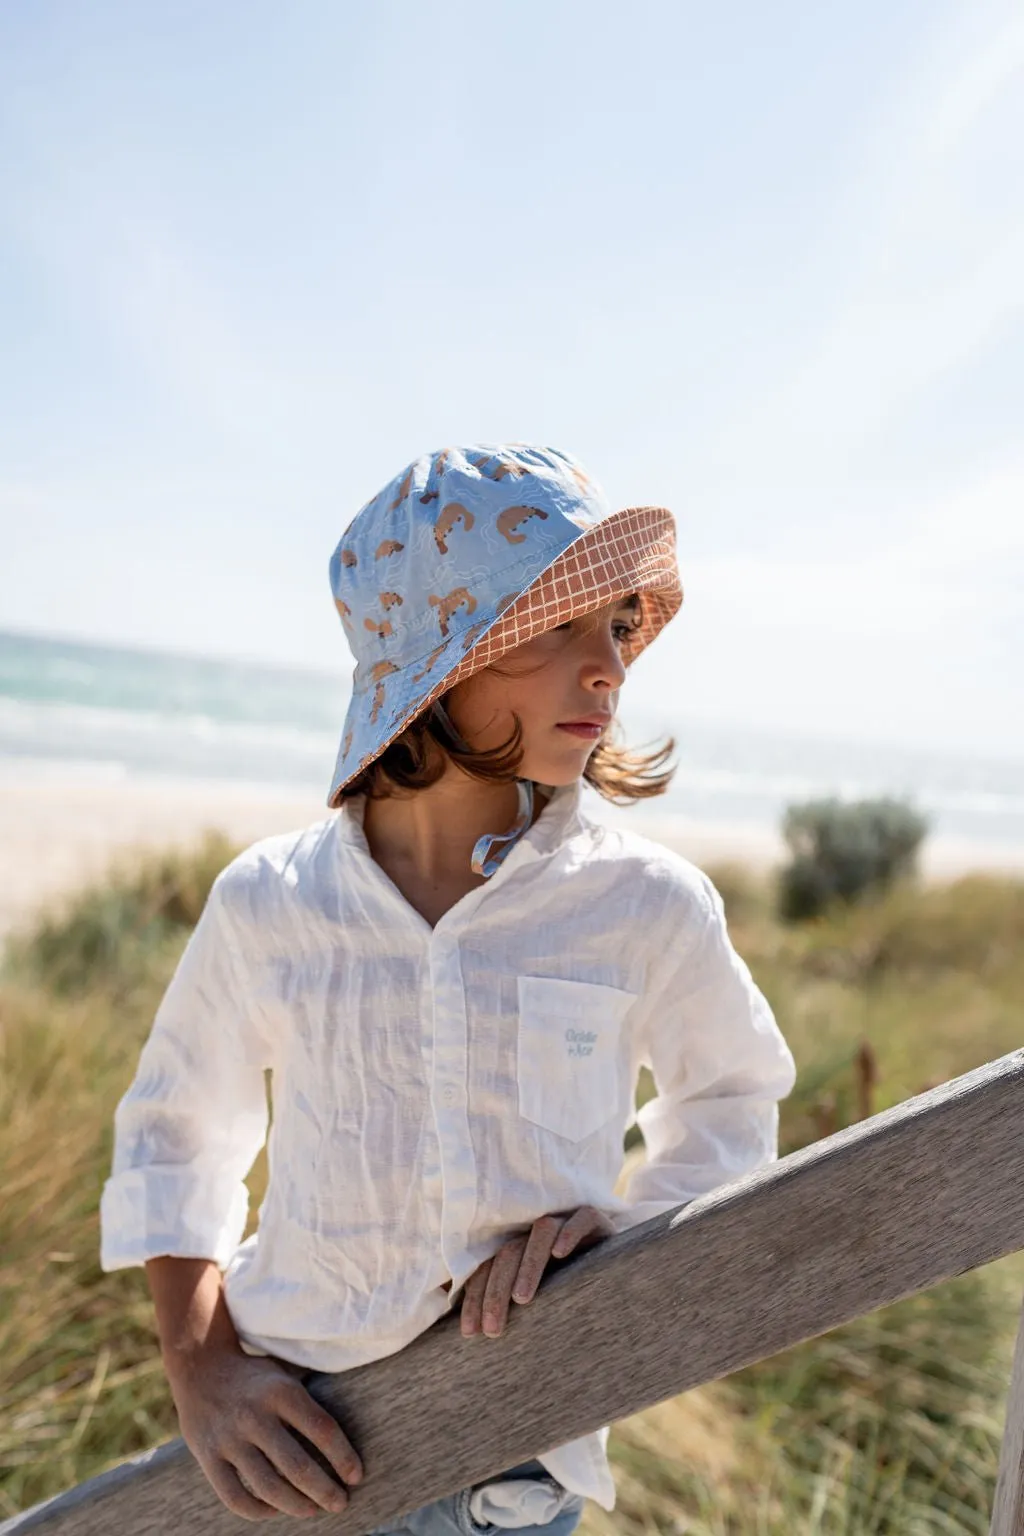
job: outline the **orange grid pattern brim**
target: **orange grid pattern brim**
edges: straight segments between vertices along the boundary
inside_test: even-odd
[[[601,522],[566,549],[497,620],[443,682],[442,691],[499,660],[505,654],[554,627],[613,602],[635,591],[643,593],[643,622],[628,641],[629,659],[633,660],[678,610],[683,597],[675,559],[674,529],[668,512],[657,508],[627,509]],[[652,533],[661,523],[660,537],[652,541]],[[439,695],[434,691],[427,704]]]

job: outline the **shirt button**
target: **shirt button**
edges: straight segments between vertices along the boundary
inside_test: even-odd
[[[451,1083],[445,1085],[442,1091],[442,1100],[447,1105],[452,1105],[456,1102],[457,1096],[457,1088]]]

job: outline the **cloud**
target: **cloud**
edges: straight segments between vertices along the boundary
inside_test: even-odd
[[[917,533],[912,545],[915,558],[934,571],[947,574],[969,567],[991,569],[993,562],[1024,555],[1024,464],[1013,464],[992,469],[974,483],[952,492],[932,505],[918,519]]]
[[[1016,5],[1006,24],[968,56],[935,105],[924,134],[925,152],[936,157],[947,155],[966,137],[984,111],[1007,90],[1024,74],[1024,16]]]
[[[1020,606],[1015,583],[1008,580],[1007,562],[1024,556],[1024,464],[989,471],[973,483],[920,506],[910,523],[887,539],[877,537],[825,559],[720,556],[686,562],[686,583],[693,605],[709,611],[718,623],[782,632],[861,635],[868,629],[877,641],[884,637],[918,641],[929,634],[943,632],[952,621],[989,625],[1003,608]]]
[[[1017,8],[997,29],[972,17],[969,37],[951,29],[939,34],[930,51],[862,130],[847,158],[853,169],[820,215],[820,249],[814,255],[813,277],[832,282],[833,302],[818,321],[812,303],[787,359],[783,347],[771,391],[723,426],[717,436],[720,452],[738,463],[756,463],[762,473],[795,481],[869,471],[881,432],[891,436],[910,406],[963,366],[1024,311],[1024,207],[1017,188],[983,194],[992,166],[1013,154],[1023,175],[1024,95],[1017,82],[1024,71],[1024,19]]]

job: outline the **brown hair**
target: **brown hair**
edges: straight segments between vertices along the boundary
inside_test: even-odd
[[[349,782],[340,793],[341,800],[364,793],[374,799],[384,798],[399,790],[416,790],[434,784],[445,772],[447,758],[472,777],[489,782],[511,782],[520,776],[522,733],[520,718],[514,714],[514,729],[505,743],[487,750],[472,749],[448,727],[446,715],[429,708],[415,718],[375,761]],[[620,805],[666,793],[676,768],[663,769],[676,744],[673,738],[648,753],[629,750],[606,732],[589,758],[582,777],[606,799]],[[613,722],[610,732],[617,733],[619,727]]]

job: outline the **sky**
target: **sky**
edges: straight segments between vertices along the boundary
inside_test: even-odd
[[[417,454],[453,443],[532,440],[573,451],[603,486],[612,506],[657,502],[674,510],[686,602],[627,682],[631,703],[646,714],[1024,756],[1024,10],[1017,0],[863,0],[857,6],[730,0],[714,7],[683,0],[524,0],[493,4],[241,0],[37,1],[0,7],[0,627],[347,671],[350,662],[329,591],[327,559],[352,515]]]

